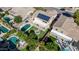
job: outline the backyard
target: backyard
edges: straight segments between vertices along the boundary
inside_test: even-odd
[[[40,47],[40,50],[43,51],[43,50],[46,51],[59,51],[60,49],[58,45],[57,43],[56,45],[56,38],[55,38],[51,36],[48,36],[50,37],[46,37],[43,41],[43,43]]]

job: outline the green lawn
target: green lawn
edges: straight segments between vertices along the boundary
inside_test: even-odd
[[[20,50],[26,51],[24,50],[29,51],[34,51],[37,45],[38,41],[38,40],[37,36],[33,30],[35,28],[32,28],[28,31],[28,35],[22,32],[23,31],[18,31],[16,35],[21,39],[26,41],[28,44],[25,48],[24,48]]]
[[[41,38],[45,35],[46,31],[40,31],[40,35],[39,33],[38,37]]]
[[[49,36],[50,41],[46,43],[44,41],[43,43],[40,47],[40,51],[59,51],[60,49],[57,43],[56,42],[56,38]]]
[[[27,35],[22,32],[23,31],[18,31],[16,35],[17,36],[21,39],[27,41],[28,39]]]
[[[40,30],[39,31],[40,34],[36,35],[40,38],[42,38],[47,31],[48,29],[44,31]],[[33,31],[39,30],[37,28],[33,26],[30,30],[35,30]]]
[[[50,51],[53,51],[51,50],[56,51],[60,50],[60,49],[57,43],[56,42],[56,38],[55,38],[51,36],[49,36],[49,38],[51,41],[46,43],[45,47]]]

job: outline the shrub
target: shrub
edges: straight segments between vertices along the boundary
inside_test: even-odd
[[[22,22],[22,17],[20,16],[15,16],[14,21],[14,22],[18,23]]]
[[[74,16],[73,14],[74,21],[78,26],[79,24],[79,10],[75,11]]]

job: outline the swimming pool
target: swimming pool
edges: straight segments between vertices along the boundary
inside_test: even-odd
[[[5,17],[3,18],[5,22],[10,23],[11,19],[9,17]]]
[[[71,51],[69,47],[67,47],[62,50],[64,51]]]
[[[0,24],[0,31],[2,31],[4,33],[9,32],[9,30]]]
[[[8,42],[11,42],[16,45],[18,41],[18,38],[14,36],[12,38],[11,36],[8,40],[10,41]]]
[[[21,29],[21,30],[25,32],[29,30],[32,26],[29,24],[24,25]]]
[[[10,50],[17,49],[17,44],[19,41],[19,40],[16,36],[12,36],[8,38],[9,47],[8,45],[8,47]]]
[[[3,41],[2,37],[1,39],[0,37],[0,41]]]

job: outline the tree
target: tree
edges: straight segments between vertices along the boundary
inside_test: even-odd
[[[22,17],[20,16],[15,16],[14,21],[14,22],[18,23],[22,22]]]
[[[9,12],[7,11],[5,11],[5,14],[9,15]]]
[[[4,17],[5,15],[5,13],[0,13],[0,17]]]
[[[46,48],[51,51],[51,50],[55,50],[56,51],[60,50],[60,46],[59,48],[58,44],[56,44],[56,39],[50,36],[49,35],[49,40],[45,45]]]
[[[78,10],[74,13],[73,18],[75,19],[74,21],[78,26],[79,24],[79,10]]]
[[[26,49],[27,51],[31,51],[35,50],[36,46],[37,43],[33,40],[30,40],[28,43],[27,47],[26,45]]]
[[[3,9],[0,8],[0,12],[3,12]]]

